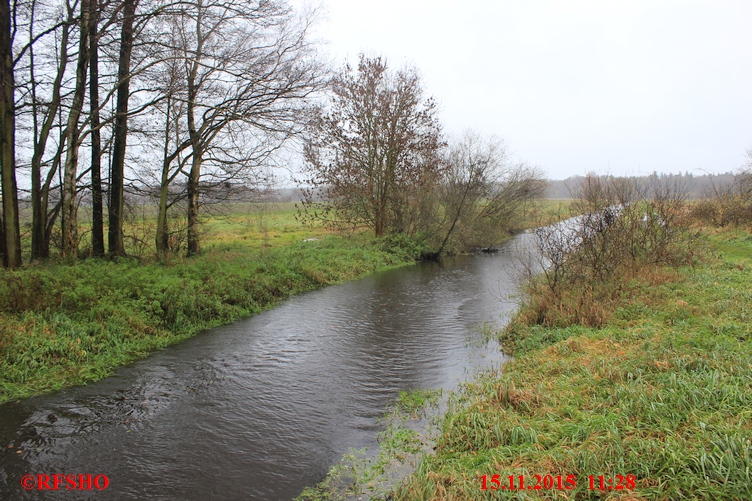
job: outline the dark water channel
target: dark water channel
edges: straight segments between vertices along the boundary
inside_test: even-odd
[[[357,281],[300,295],[263,314],[206,332],[118,371],[114,376],[94,384],[0,406],[0,499],[209,499],[288,500],[323,477],[349,448],[374,447],[379,426],[377,419],[402,390],[421,388],[452,388],[475,367],[502,362],[496,343],[481,343],[470,327],[482,321],[498,321],[515,306],[503,297],[512,290],[512,249],[519,240],[508,243],[499,253],[424,264],[385,272]],[[60,492],[23,491],[19,480],[26,474],[106,474],[110,485],[101,492]]]

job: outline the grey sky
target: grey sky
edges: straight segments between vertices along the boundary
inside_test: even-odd
[[[329,42],[327,50],[335,62],[356,61],[358,52],[386,56],[393,68],[410,62],[421,71],[428,91],[441,103],[441,117],[448,133],[458,133],[467,128],[504,138],[516,159],[540,166],[554,179],[593,171],[623,174],[689,171],[694,173],[731,171],[745,163],[745,149],[752,147],[752,1],[648,0],[611,1],[607,0],[466,0],[459,2],[435,0],[320,0],[324,8],[316,36]]]

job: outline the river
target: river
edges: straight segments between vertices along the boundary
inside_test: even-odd
[[[513,290],[513,250],[523,235],[503,246],[498,253],[458,258],[401,268],[293,297],[277,308],[227,326],[212,329],[133,364],[99,382],[0,406],[0,499],[12,499],[203,499],[289,500],[324,477],[330,466],[351,448],[374,447],[380,426],[377,420],[402,389],[452,389],[474,369],[504,361],[496,342],[480,342],[472,326],[485,321],[499,322],[516,307],[507,297]],[[109,484],[105,490],[48,492],[22,489],[21,480],[26,474],[106,474]]]

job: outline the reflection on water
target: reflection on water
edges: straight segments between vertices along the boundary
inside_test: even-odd
[[[389,271],[353,282],[297,296],[275,309],[230,325],[208,331],[123,369],[114,376],[94,384],[0,406],[0,443],[3,452],[0,467],[0,498],[43,498],[39,491],[24,492],[19,482],[24,473],[106,474],[110,481],[108,489],[96,493],[96,499],[239,499],[281,500],[294,498],[304,486],[318,482],[349,448],[374,447],[380,414],[402,389],[453,387],[474,367],[502,361],[497,345],[474,340],[469,328],[482,321],[498,321],[515,306],[504,299],[512,290],[513,263],[510,250],[519,240],[510,242],[498,254],[459,258]],[[55,492],[55,499],[80,499],[82,492]]]

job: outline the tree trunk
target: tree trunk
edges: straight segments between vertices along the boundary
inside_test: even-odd
[[[203,4],[200,0],[197,4],[198,10],[196,20],[196,38],[197,42],[195,56],[187,80],[188,101],[187,106],[187,116],[188,128],[192,151],[192,163],[187,185],[188,201],[187,255],[192,256],[198,254],[200,250],[199,235],[199,184],[203,151],[201,132],[197,130],[195,113],[197,93],[197,78],[203,54],[203,47],[204,39],[202,29]]]
[[[9,268],[18,268],[22,263],[17,188],[15,170],[15,125],[14,74],[11,29],[11,8],[9,0],[0,0],[0,157],[0,177],[2,184],[3,259],[4,265]]]
[[[114,143],[110,176],[110,185],[108,213],[109,217],[109,229],[108,234],[110,256],[124,256],[123,228],[124,168],[126,147],[130,74],[130,63],[134,36],[133,27],[136,7],[139,0],[123,0],[123,20],[119,60],[117,99],[114,132],[115,138]]]
[[[33,27],[35,23],[36,1],[32,0],[30,8],[29,33],[29,59],[30,87],[32,107],[33,137],[34,150],[32,155],[31,172],[31,193],[32,215],[32,238],[31,261],[42,258],[40,235],[44,235],[43,222],[41,216],[42,211],[41,202],[41,158],[37,159],[37,155],[39,140],[39,107],[36,92],[35,64],[33,38]],[[65,43],[67,46],[67,39]]]
[[[199,222],[199,183],[201,168],[202,153],[200,147],[196,146],[193,150],[193,155],[191,169],[188,181],[187,191],[188,193],[188,216],[187,239],[187,255],[192,256],[197,255],[200,251]]]
[[[384,232],[384,228],[383,219],[381,216],[381,212],[379,211],[376,216],[374,226],[374,233],[376,237],[380,237],[383,236]]]
[[[101,142],[99,104],[98,39],[97,35],[99,16],[99,10],[96,0],[91,0],[90,8],[91,17],[89,37],[90,47],[90,96],[91,134],[91,179],[92,203],[92,256],[101,258],[105,255],[103,222],[103,196],[101,178]]]
[[[158,254],[162,255],[166,253],[168,249],[168,237],[167,214],[167,199],[169,186],[167,183],[167,168],[164,166],[162,176],[162,183],[160,187],[160,191],[159,208],[155,242]]]
[[[81,9],[79,51],[76,72],[76,85],[66,130],[66,137],[67,149],[64,167],[63,188],[63,244],[62,253],[63,257],[76,258],[78,244],[76,186],[79,148],[80,144],[79,121],[85,96],[87,69],[89,59],[88,52],[88,42],[90,15],[89,3],[94,0],[82,0]]]
[[[169,184],[170,180],[169,173],[169,167],[171,162],[169,154],[171,125],[172,95],[167,95],[166,112],[163,160],[162,172],[160,186],[160,193],[157,225],[155,242],[158,255],[164,255],[168,249],[167,205],[167,199],[169,192]]]
[[[59,64],[52,90],[52,97],[47,108],[47,112],[38,135],[35,140],[31,164],[31,174],[32,180],[31,191],[32,213],[32,237],[31,260],[46,259],[49,255],[49,239],[47,230],[48,220],[48,205],[49,189],[57,167],[57,162],[54,162],[47,176],[46,182],[42,184],[42,166],[45,149],[60,106],[61,97],[60,95],[61,83],[68,64],[68,53],[69,25],[65,24],[62,28],[62,32],[60,44]],[[35,119],[38,115],[35,88],[34,63],[30,63],[32,92],[34,105],[33,112]],[[33,48],[30,48],[30,55],[33,55]]]

